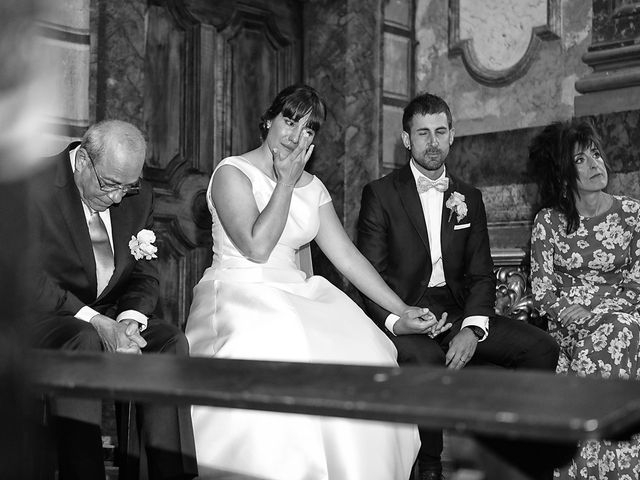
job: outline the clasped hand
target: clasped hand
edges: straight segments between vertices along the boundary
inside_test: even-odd
[[[592,312],[582,306],[582,305],[575,304],[566,308],[559,313],[558,318],[562,325],[566,327],[570,324],[576,322],[586,320],[594,314]]]
[[[127,319],[118,322],[104,315],[98,314],[91,318],[90,322],[96,329],[103,344],[108,352],[130,353],[141,354],[141,348],[146,347],[146,342],[139,332],[138,323],[133,320]]]
[[[273,166],[277,182],[286,186],[294,187],[301,176],[305,166],[313,151],[314,145],[310,144],[312,139],[311,134],[303,133],[300,138],[298,146],[287,155],[282,157],[280,151],[275,148],[272,150],[273,160]]]
[[[409,334],[425,334],[433,338],[452,327],[450,323],[446,323],[447,313],[443,313],[439,321],[434,314],[427,307],[407,307],[394,325],[393,330],[396,335]]]

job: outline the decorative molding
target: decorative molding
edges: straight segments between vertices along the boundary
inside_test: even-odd
[[[617,5],[614,10],[612,14],[612,18],[617,18],[632,17],[640,13],[640,2],[635,2],[631,4],[623,3],[619,0],[616,1]]]
[[[79,29],[68,26],[56,24],[51,22],[39,21],[37,25],[38,34],[46,38],[82,45],[90,45],[90,31],[87,29]]]
[[[507,266],[518,267],[522,266],[525,262],[528,254],[523,248],[497,248],[495,249],[491,249],[491,254],[495,267],[503,267]]]
[[[76,138],[81,138],[88,127],[88,121],[82,121],[81,122],[71,119],[61,118],[57,117],[49,117],[43,125],[43,130],[48,133],[54,135],[71,137]]]
[[[194,224],[199,228],[207,231],[211,229],[212,221],[211,215],[208,208],[207,199],[207,189],[202,189],[193,195],[191,203],[191,218]]]
[[[492,87],[497,87],[507,85],[522,77],[530,68],[535,58],[543,40],[552,40],[559,39],[561,34],[561,0],[547,0],[547,24],[535,27],[531,30],[531,37],[526,52],[518,62],[509,68],[497,70],[489,69],[480,63],[474,50],[473,39],[460,39],[460,0],[449,0],[449,56],[452,57],[460,55],[469,74],[479,83]]]
[[[636,44],[639,29],[638,22],[640,15],[640,2],[630,2],[627,0],[593,0],[592,44],[589,48],[590,51],[603,49],[607,49]]]
[[[158,251],[162,259],[160,271],[161,284],[160,303],[158,307],[162,311],[162,315],[176,325],[181,327],[185,324],[189,309],[191,294],[188,290],[187,283],[191,262],[188,261],[189,254],[193,249],[194,245],[184,236],[178,220],[175,216],[155,215],[154,220],[154,225],[158,238]]]

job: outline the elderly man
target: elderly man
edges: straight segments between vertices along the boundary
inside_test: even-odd
[[[82,351],[140,353],[155,352],[187,356],[188,345],[183,333],[176,327],[152,317],[157,301],[159,283],[152,225],[153,202],[152,187],[140,178],[145,158],[146,146],[141,132],[131,124],[120,121],[104,121],[89,127],[81,142],[69,145],[67,149],[47,162],[49,168],[33,180],[34,222],[37,228],[38,271],[34,276],[36,285],[31,343],[38,348]],[[99,401],[58,398],[52,402],[53,426],[58,449],[60,476],[65,479],[105,479],[100,426],[102,405]],[[191,479],[197,475],[192,427],[188,409],[144,404],[139,410],[145,439],[150,479]]]

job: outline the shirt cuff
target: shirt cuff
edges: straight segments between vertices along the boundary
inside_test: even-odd
[[[132,319],[141,325],[139,327],[140,331],[144,331],[147,327],[148,317],[140,312],[133,310],[127,310],[122,312],[117,316],[116,321],[120,322],[125,319]]]
[[[484,336],[477,341],[482,342],[487,338],[489,331],[489,317],[477,315],[466,317],[462,323],[461,329],[470,326],[476,326],[480,328],[484,331]]]
[[[385,321],[385,326],[394,336],[396,335],[393,330],[394,326],[399,319],[400,318],[397,314],[390,313],[387,317]]]
[[[86,322],[90,322],[91,318],[92,318],[100,313],[88,306],[84,306],[73,316],[78,319]]]

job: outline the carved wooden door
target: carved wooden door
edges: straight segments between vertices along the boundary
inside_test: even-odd
[[[184,328],[192,297],[192,289],[211,262],[211,222],[206,203],[206,190],[213,168],[225,156],[242,153],[259,145],[258,120],[279,89],[302,79],[302,3],[297,1],[237,0],[150,0],[147,13],[145,63],[144,117],[149,149],[144,175],[153,182],[156,196],[155,225],[158,241],[162,283],[158,315]]]

